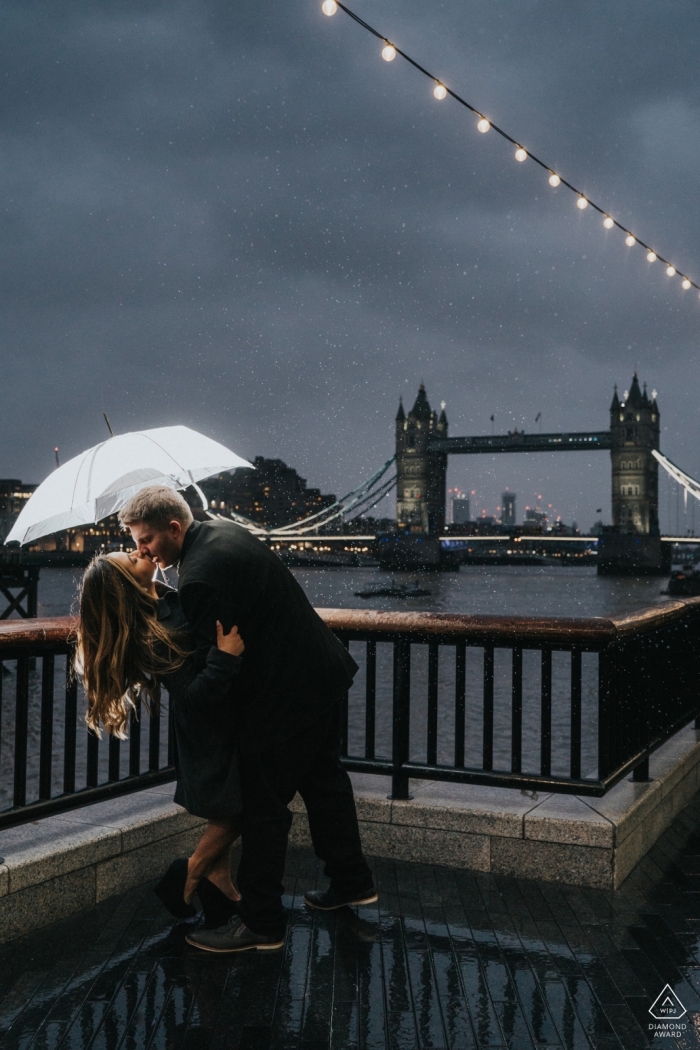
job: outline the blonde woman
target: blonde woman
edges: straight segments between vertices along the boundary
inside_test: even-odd
[[[76,664],[86,689],[88,726],[99,735],[101,727],[123,739],[137,699],[151,710],[159,703],[161,685],[167,689],[170,700],[170,717],[177,781],[174,800],[192,814],[208,819],[208,826],[192,857],[175,860],[155,891],[172,914],[182,919],[197,914],[191,900],[198,891],[207,927],[215,928],[231,918],[239,897],[230,875],[230,847],[240,833],[241,796],[232,707],[228,699],[233,679],[238,673],[245,645],[234,625],[227,635],[217,623],[217,645],[210,648],[203,668],[195,664],[195,647],[175,591],[154,582],[154,563],[142,553],[115,553],[95,556],[82,579]]]

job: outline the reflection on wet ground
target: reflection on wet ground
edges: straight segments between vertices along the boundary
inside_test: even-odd
[[[147,885],[0,948],[0,1048],[127,1050],[150,1047],[190,1050],[268,1050],[359,1048],[386,1050],[424,1048],[543,1050],[556,1047],[631,1050],[647,1047],[700,1047],[700,797],[688,807],[616,894],[383,860],[373,862],[380,890],[379,905],[327,914],[306,910],[300,897],[304,889],[323,880],[316,860],[309,852],[290,852],[286,883],[290,918],[284,952],[229,956],[207,955],[185,945],[186,924],[171,920]],[[667,983],[687,1010],[674,1037],[653,1035],[649,1009]]]

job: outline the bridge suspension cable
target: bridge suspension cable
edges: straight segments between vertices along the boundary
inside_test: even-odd
[[[684,491],[684,503],[687,508],[687,498],[688,494],[692,495],[696,500],[700,501],[700,483],[681,470],[666,457],[653,448],[652,454],[669,476],[679,484],[681,485]]]
[[[395,456],[385,462],[384,465],[356,488],[327,507],[299,521],[291,522],[285,525],[270,529],[263,527],[240,515],[229,513],[229,518],[255,535],[283,539],[289,533],[297,534],[312,532],[326,526],[341,516],[353,511],[359,514],[371,508],[383,498],[396,483],[396,475],[382,483],[382,479],[395,461]]]

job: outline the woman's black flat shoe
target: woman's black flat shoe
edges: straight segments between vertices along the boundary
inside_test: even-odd
[[[205,921],[202,928],[207,929],[216,929],[228,922],[237,911],[237,902],[231,899],[205,876],[199,883],[197,891],[201,902]]]
[[[170,914],[178,918],[191,918],[197,914],[196,909],[193,905],[185,902],[184,893],[188,869],[188,858],[177,858],[170,866],[155,888],[156,893]]]

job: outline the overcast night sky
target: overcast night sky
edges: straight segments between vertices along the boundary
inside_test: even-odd
[[[391,455],[398,395],[411,405],[421,378],[435,407],[444,398],[452,435],[486,433],[514,428],[554,430],[606,428],[613,383],[628,387],[633,369],[659,392],[663,451],[694,476],[700,476],[698,331],[700,299],[603,223],[530,161],[518,165],[507,141],[476,130],[474,117],[452,100],[435,101],[430,83],[401,59],[382,62],[379,42],[341,13],[325,18],[318,0],[171,0],[167,3],[115,0],[5,1],[2,20],[0,272],[2,370],[0,475],[40,482],[52,468],[54,444],[64,460],[105,437],[103,410],[118,431],[180,423],[195,427],[250,458],[257,454],[282,458],[325,491],[345,493]],[[535,0],[350,0],[352,8],[689,275],[700,281],[700,62],[700,9],[694,0],[589,0],[585,5]],[[580,454],[453,458],[449,484],[477,492],[472,509],[492,512],[505,485],[518,493],[518,515],[538,492],[565,518],[589,527],[601,505],[609,522],[609,456]]]

